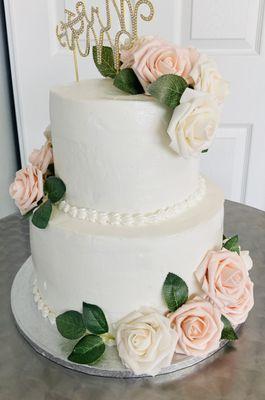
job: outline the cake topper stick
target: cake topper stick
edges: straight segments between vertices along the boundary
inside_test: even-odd
[[[97,60],[99,64],[102,62],[102,51],[105,40],[113,50],[116,70],[118,71],[120,67],[120,50],[123,48],[130,48],[138,37],[138,23],[140,18],[144,21],[152,21],[154,14],[154,8],[151,0],[105,0],[105,20],[103,21],[99,8],[92,6],[88,15],[84,2],[78,1],[75,7],[75,12],[65,9],[66,18],[65,22],[61,21],[56,28],[56,33],[58,40],[62,47],[70,49],[74,54],[76,77],[78,81],[78,73],[77,52],[82,57],[89,57],[92,39],[97,49]],[[119,25],[118,31],[112,34],[112,12],[118,17]],[[146,14],[140,12],[141,6],[146,6],[147,10]],[[125,9],[128,9],[129,21],[126,17]],[[122,41],[122,37],[127,38],[126,42]],[[97,25],[99,28],[99,33],[97,30]]]
[[[74,60],[75,73],[76,81],[77,82],[79,82],[79,72],[78,63],[77,52],[77,48],[76,46],[73,52]]]

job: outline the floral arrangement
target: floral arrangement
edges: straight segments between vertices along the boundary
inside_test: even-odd
[[[53,151],[52,148],[51,133],[48,127],[44,133],[47,142],[38,150],[34,149],[29,158],[29,165],[22,169],[16,172],[16,176],[14,181],[10,186],[9,192],[11,197],[13,198],[22,215],[28,217],[32,217],[32,223],[40,229],[46,229],[52,213],[52,205],[61,200],[65,193],[66,189],[65,185],[62,180],[54,175]]]
[[[83,364],[95,364],[103,355],[107,344],[116,344],[119,356],[123,364],[137,375],[145,374],[155,376],[164,368],[170,365],[175,353],[190,356],[201,356],[209,354],[217,350],[222,339],[232,341],[237,339],[235,327],[246,320],[249,312],[253,306],[253,285],[249,276],[249,271],[252,267],[252,262],[248,251],[241,251],[238,241],[238,235],[224,240],[222,249],[215,251],[209,251],[201,263],[196,269],[195,274],[201,289],[201,294],[189,297],[188,288],[185,282],[178,276],[172,273],[168,274],[163,285],[162,293],[167,309],[164,314],[150,307],[144,307],[129,314],[113,326],[113,333],[110,333],[109,325],[102,309],[95,305],[84,303],[82,314],[76,311],[67,311],[56,318],[57,329],[63,337],[73,340],[78,340],[68,358],[72,362]]]
[[[93,48],[94,61],[98,69],[103,76],[113,79],[114,85],[121,90],[132,95],[141,94],[152,95],[163,105],[173,110],[172,118],[167,131],[171,141],[171,148],[179,155],[185,157],[195,156],[202,152],[207,152],[211,144],[220,119],[220,108],[229,91],[228,83],[221,76],[214,61],[205,55],[192,48],[181,48],[154,37],[143,37],[136,40],[128,50],[126,44],[120,54],[121,66],[119,72],[115,68],[113,50],[109,47],[103,47],[100,65],[98,61],[97,47]]]

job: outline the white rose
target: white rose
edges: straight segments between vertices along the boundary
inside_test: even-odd
[[[171,120],[167,131],[171,139],[170,147],[181,156],[185,157],[196,156],[204,150],[208,149],[212,142],[220,119],[220,111],[218,106],[214,99],[210,95],[187,88],[181,98],[180,105],[176,107]]]
[[[253,261],[249,254],[249,251],[245,250],[241,250],[241,247],[239,247],[240,249],[240,256],[244,263],[248,271],[252,269],[253,265]],[[226,238],[223,242],[224,244],[229,241],[230,238]]]
[[[249,251],[240,251],[240,255],[243,260],[244,264],[245,264],[248,271],[253,268],[253,262],[249,254]]]
[[[190,75],[194,82],[194,86],[195,90],[202,91],[213,95],[217,100],[219,104],[222,104],[225,98],[229,93],[229,86],[228,82],[223,79],[217,68],[215,61],[209,58],[205,55],[202,55],[194,66],[190,73]]]
[[[177,333],[170,327],[170,323],[168,319],[157,311],[151,308],[141,308],[139,311],[133,312],[117,323],[116,342],[119,356],[126,367],[131,369],[136,375],[146,374],[154,376],[159,373],[161,369],[170,365],[173,357],[177,341]]]

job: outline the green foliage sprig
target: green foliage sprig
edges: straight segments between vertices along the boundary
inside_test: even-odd
[[[127,93],[134,95],[143,94],[145,91],[134,71],[130,68],[126,68],[119,71],[115,69],[114,57],[112,48],[110,47],[102,46],[101,63],[98,62],[97,46],[93,46],[93,56],[96,67],[103,77],[108,77],[114,79],[114,86]],[[182,95],[188,86],[187,82],[181,77],[177,75],[169,74],[161,77],[155,82],[148,86],[148,93],[154,97],[162,104],[172,109],[173,109],[180,104],[180,100]]]
[[[176,108],[180,104],[180,100],[184,92],[188,87],[187,81],[181,77],[177,75],[169,74],[161,77],[157,79],[154,83],[150,84],[148,88],[148,92],[154,97],[162,104],[172,109]]]
[[[70,361],[81,364],[92,364],[99,360],[103,355],[105,351],[105,344],[103,338],[99,335],[103,335],[109,332],[109,327],[104,313],[101,308],[95,305],[86,303],[84,301],[83,306],[82,314],[76,311],[67,311],[56,318],[56,323],[59,333],[65,338],[72,340],[80,339],[75,345],[71,353],[68,357]]]
[[[144,90],[136,75],[132,69],[128,68],[120,70],[120,71],[116,76],[114,80],[114,86],[115,86],[119,89],[125,92],[133,95],[142,94],[144,93]]]
[[[102,309],[95,305],[89,304],[88,304],[84,302],[83,305],[83,318],[84,324],[87,330],[94,334],[98,334],[98,335],[107,333],[109,330],[108,324],[105,316],[102,310]]]
[[[47,226],[51,216],[52,212],[52,204],[51,200],[47,199],[35,210],[32,217],[32,221],[33,225],[34,225],[40,229],[45,229]]]
[[[230,341],[234,341],[238,339],[238,337],[230,322],[226,317],[222,315],[221,319],[224,325],[222,332],[221,339],[225,339]]]
[[[93,56],[94,62],[97,68],[103,77],[109,77],[113,79],[116,77],[117,71],[115,67],[113,51],[111,47],[103,46],[101,56],[101,63],[98,62],[98,51],[96,46],[94,46],[93,49]]]
[[[188,288],[185,282],[178,276],[172,273],[169,273],[166,278],[165,283],[164,281],[162,292],[163,292],[163,296],[169,310],[173,312],[174,311],[175,311],[180,307],[187,301],[188,297]]]
[[[235,253],[240,254],[240,250],[239,239],[238,235],[236,235],[228,239],[224,238],[223,247],[228,250],[233,252],[237,252]]]
[[[101,337],[97,335],[92,334],[88,334],[82,338],[75,346],[71,354],[69,355],[68,360],[75,363],[84,364],[93,364],[101,358],[105,351],[105,345]]]
[[[47,226],[51,217],[52,211],[52,205],[55,204],[62,199],[66,191],[66,187],[63,181],[59,178],[55,176],[49,176],[46,180],[44,186],[44,193],[45,195],[42,200],[40,204],[35,208],[33,212],[32,221],[33,225],[34,225],[40,229],[45,229]]]

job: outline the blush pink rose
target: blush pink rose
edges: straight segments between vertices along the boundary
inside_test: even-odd
[[[120,58],[122,62],[122,69],[129,68],[131,68],[134,62],[134,54],[142,47],[146,44],[152,41],[155,38],[152,36],[144,36],[139,38],[135,41],[134,42],[132,46],[126,49],[126,45],[131,42],[125,42],[125,47],[123,48],[121,50],[120,54]]]
[[[37,168],[44,174],[47,172],[48,167],[52,162],[53,164],[53,153],[52,146],[50,140],[47,140],[45,144],[39,150],[35,149],[34,149],[30,155],[29,160],[30,163]]]
[[[200,356],[208,354],[215,350],[219,347],[223,326],[221,319],[221,314],[217,307],[205,299],[197,297],[189,301],[174,312],[168,316],[172,328],[177,332],[178,340],[175,352],[191,356]]]
[[[122,68],[132,68],[136,74],[144,89],[147,90],[148,85],[156,81],[160,77],[167,74],[174,74],[184,77],[189,83],[190,77],[190,72],[200,56],[197,50],[190,48],[180,48],[154,37],[144,37],[136,41],[131,49],[122,51],[121,54]]]
[[[44,137],[45,135],[46,140],[52,144],[52,140],[51,127],[52,126],[48,125],[45,130],[44,133]]]
[[[224,249],[219,251],[210,251],[196,271],[195,274],[203,290],[207,296],[220,310],[223,315],[234,325],[244,322],[247,318],[249,312],[252,308],[254,304],[253,291],[253,284],[250,280],[248,270],[252,267],[252,262],[247,252],[241,252],[241,255]]]
[[[9,189],[10,196],[13,198],[22,215],[24,215],[36,206],[43,196],[43,179],[42,172],[34,166],[30,165],[24,169],[18,170],[16,174],[15,181],[11,185]]]

